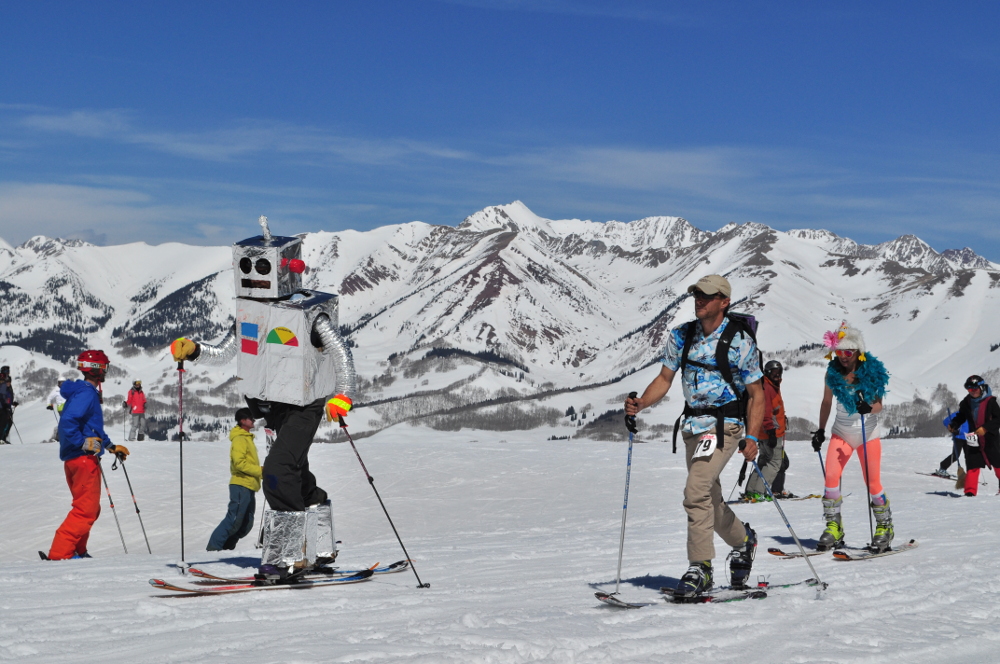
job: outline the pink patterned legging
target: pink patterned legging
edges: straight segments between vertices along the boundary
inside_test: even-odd
[[[827,490],[838,490],[844,468],[855,450],[843,439],[836,435],[832,435],[826,457],[826,471],[825,486]],[[881,442],[879,438],[867,440],[867,471],[864,453],[865,447],[860,445],[857,449],[859,462],[868,487],[869,494],[875,496],[881,494],[883,490],[880,478]]]

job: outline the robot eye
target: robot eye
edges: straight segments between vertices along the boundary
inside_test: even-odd
[[[247,257],[242,257],[239,262],[239,266],[241,270],[244,274],[249,274],[253,268],[253,265],[251,259]]]
[[[256,262],[255,266],[258,273],[262,275],[266,275],[269,274],[272,268],[270,261],[263,258],[259,258]]]

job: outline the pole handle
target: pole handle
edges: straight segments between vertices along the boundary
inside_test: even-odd
[[[636,416],[634,415],[625,415],[625,424],[628,431],[632,434],[637,433]],[[637,398],[637,391],[629,392],[628,398],[633,399]]]

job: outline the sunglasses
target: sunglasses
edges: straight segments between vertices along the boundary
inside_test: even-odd
[[[714,299],[719,299],[724,297],[721,293],[707,294],[698,290],[692,291],[693,296],[696,300],[705,301],[710,301]]]
[[[965,388],[970,392],[983,389],[979,385],[976,385],[972,386]]]
[[[844,349],[842,350],[836,350],[835,353],[837,357],[846,358],[850,358],[857,354],[857,350],[851,349]]]

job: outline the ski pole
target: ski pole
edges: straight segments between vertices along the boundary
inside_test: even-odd
[[[755,460],[749,460],[753,468],[760,478],[768,494],[772,498],[771,502],[775,505],[786,526],[807,563],[813,575],[818,587],[817,593],[827,588],[827,584],[822,582],[813,565],[806,554],[805,550],[779,503],[774,497],[770,485],[764,477],[761,470]],[[745,447],[745,441],[740,441],[739,448],[741,452]]]
[[[735,492],[736,488],[742,484],[742,480],[740,477],[734,485],[727,500],[727,502],[728,502],[732,501],[732,497]]]
[[[872,517],[873,509],[872,501],[867,450],[867,440],[865,422],[865,417],[862,413],[860,416],[862,429],[864,464],[864,471],[869,509],[868,511],[869,515],[871,543],[873,543],[874,537],[874,530]],[[863,394],[859,390],[857,394],[860,401],[863,399]]]
[[[151,554],[151,550],[144,526],[134,493],[125,465],[125,460],[124,455],[120,456],[116,455],[116,460],[112,466],[112,470],[116,469],[117,465],[120,465],[125,475],[137,516],[138,516],[149,554]]]
[[[20,444],[23,444],[23,438],[22,438],[16,425],[17,424],[13,422],[13,412],[12,410],[11,417],[12,417],[11,422],[12,425],[19,438]]]
[[[615,591],[612,595],[619,594],[622,561],[627,512],[628,492],[629,494],[631,464],[633,445],[633,437],[637,430],[635,416],[630,416],[626,415],[625,419],[626,427],[629,432],[629,441],[625,487],[623,505],[623,512],[621,525],[618,564],[616,576],[616,587]],[[637,397],[637,392],[631,392],[628,397],[633,399]]]
[[[261,511],[261,519],[259,528],[258,539],[255,548],[259,549],[263,549],[265,513],[268,511],[266,503]],[[271,447],[272,436],[269,429],[265,425],[265,432],[266,452],[269,454]]]
[[[825,481],[825,463],[822,454],[820,450],[816,450],[819,457],[819,460],[821,464],[821,472],[823,476],[823,477]]]
[[[429,588],[431,584],[422,582],[408,554],[396,528],[374,484],[374,479],[367,470],[366,466],[363,462],[342,416],[338,415],[339,424],[341,428],[345,433],[364,472],[389,522],[396,537],[400,544],[404,554],[409,562],[418,582],[418,588]]]
[[[116,523],[118,529],[125,553],[128,554],[127,548],[120,525],[113,500],[111,496],[109,487],[101,464],[101,460],[98,456],[97,461],[102,479]]]
[[[179,438],[180,502],[180,529],[181,559],[180,570],[181,574],[186,574],[187,566],[185,560],[184,527],[183,462],[183,444],[184,440],[183,425],[183,372],[184,374],[183,360],[177,362],[178,380],[178,416]]]

